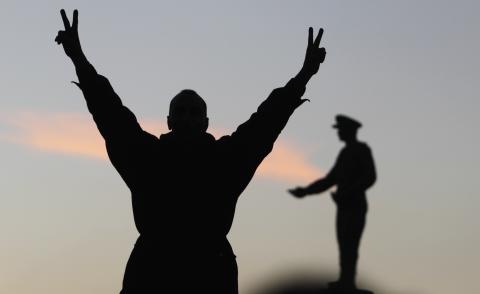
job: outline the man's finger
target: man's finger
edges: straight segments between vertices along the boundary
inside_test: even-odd
[[[65,28],[65,30],[69,30],[70,28],[70,23],[67,17],[64,9],[61,9],[61,14],[62,18]]]
[[[77,30],[78,26],[78,11],[76,8],[73,13],[72,28],[72,29]]]
[[[57,42],[57,44],[61,44],[63,41],[64,31],[59,31],[55,39],[55,42]]]
[[[325,47],[324,49],[323,47],[319,49],[320,63],[323,63],[325,60],[326,56],[326,52]]]
[[[320,28],[320,29],[314,43],[315,46],[318,47],[320,43],[323,33],[324,29],[323,31],[323,28]]]
[[[312,45],[313,41],[313,28],[311,27],[309,27],[308,43],[309,46]]]

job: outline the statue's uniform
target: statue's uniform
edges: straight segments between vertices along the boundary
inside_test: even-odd
[[[331,195],[337,206],[336,227],[337,238],[340,254],[340,270],[341,268],[340,280],[353,281],[355,274],[358,255],[358,250],[363,230],[365,225],[368,206],[366,196],[366,190],[373,185],[376,179],[376,172],[372,154],[370,149],[365,143],[359,142],[345,145],[338,156],[334,166],[331,171],[327,174],[326,179],[337,186],[337,191]]]

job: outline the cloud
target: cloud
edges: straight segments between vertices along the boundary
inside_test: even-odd
[[[314,179],[318,178],[324,174],[319,168],[314,166],[309,163],[306,154],[299,148],[284,140],[278,140],[275,144],[272,152],[263,162],[258,169],[258,173],[263,176],[273,179],[285,180],[299,184],[305,184]]]
[[[11,131],[0,135],[2,140],[27,146],[34,149],[59,153],[84,156],[103,159],[107,158],[103,142],[99,134],[95,133],[95,128],[93,121],[89,121],[87,115],[83,115],[76,113],[49,113],[27,112],[21,112],[2,117],[2,123],[10,127]]]
[[[88,113],[84,114],[75,112],[62,113],[40,112],[21,112],[8,115],[2,115],[0,122],[9,129],[0,133],[0,140],[18,144],[37,150],[102,160],[107,160],[104,142],[97,130],[93,121]],[[318,168],[310,164],[304,151],[300,148],[289,142],[280,139],[275,144],[273,151],[263,162],[257,172],[259,176],[275,180],[286,181],[294,183],[305,183],[321,176],[323,172]],[[165,121],[161,120],[147,119],[140,122],[144,129],[154,134],[164,133],[168,131]],[[218,129],[210,130],[217,137],[228,132]]]

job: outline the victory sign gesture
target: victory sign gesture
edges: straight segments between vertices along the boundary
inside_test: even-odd
[[[72,23],[71,25],[67,17],[64,9],[60,10],[65,29],[58,32],[57,36],[55,40],[59,45],[62,44],[66,55],[73,59],[73,58],[78,57],[82,55],[82,51],[79,39],[78,32],[78,11],[74,9]]]
[[[311,26],[309,29],[308,44],[305,58],[303,66],[302,71],[310,77],[314,75],[318,72],[320,64],[325,60],[326,52],[325,47],[319,47],[323,33],[323,29],[321,27],[314,41],[313,39],[313,29]]]

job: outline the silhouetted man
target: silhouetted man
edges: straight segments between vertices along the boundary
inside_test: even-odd
[[[135,225],[140,234],[127,264],[124,277],[122,293],[237,293],[237,266],[234,253],[226,237],[232,224],[237,200],[252,178],[257,167],[272,149],[274,142],[295,109],[305,101],[301,99],[308,81],[318,70],[325,57],[325,49],[319,47],[323,29],[313,41],[313,28],[309,29],[308,45],[303,66],[299,73],[283,87],[275,89],[252,116],[233,133],[217,140],[207,132],[208,121],[206,104],[198,94],[191,90],[183,90],[171,100],[168,118],[169,133],[157,137],[142,130],[132,112],[124,106],[106,78],[98,74],[82,52],[78,35],[78,11],[74,11],[72,25],[62,9],[61,14],[66,30],[59,31],[56,42],[63,45],[65,52],[73,61],[79,81],[78,85],[83,92],[89,110],[105,142],[110,160],[131,191]]]
[[[332,197],[337,206],[336,231],[340,254],[340,276],[338,281],[329,284],[330,288],[343,289],[356,289],[355,280],[359,244],[366,221],[367,205],[366,190],[373,185],[376,180],[376,172],[371,151],[367,144],[357,140],[357,130],[361,127],[361,123],[344,115],[336,115],[336,123],[333,127],[337,129],[339,139],[346,144],[338,156],[334,166],[325,177],[320,179],[305,187],[298,187],[288,191],[300,199],[307,195],[321,193],[336,185],[336,192],[332,193]]]

